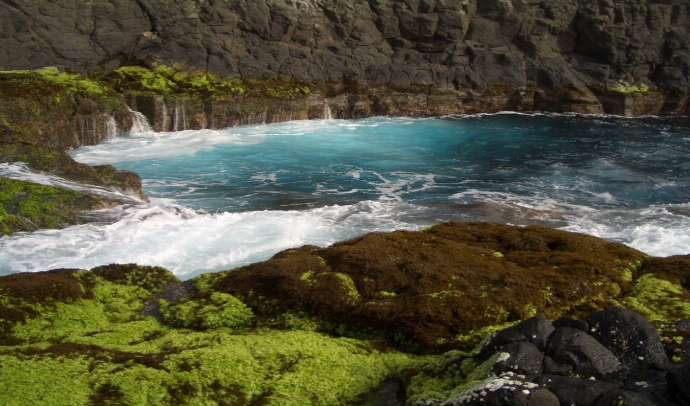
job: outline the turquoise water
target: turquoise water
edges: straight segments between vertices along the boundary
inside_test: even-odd
[[[2,271],[36,270],[50,266],[86,267],[111,262],[137,262],[166,266],[182,276],[230,268],[266,258],[282,249],[305,244],[325,245],[374,230],[415,229],[443,221],[495,221],[514,224],[540,224],[595,235],[632,246],[653,255],[684,254],[690,252],[690,118],[625,118],[592,116],[499,114],[422,119],[402,118],[376,118],[361,120],[304,121],[230,129],[136,134],[118,137],[104,144],[73,151],[74,159],[91,164],[109,164],[140,173],[152,204],[127,206],[103,215],[111,220],[102,224],[0,239]],[[32,258],[18,253],[28,245],[41,246]]]

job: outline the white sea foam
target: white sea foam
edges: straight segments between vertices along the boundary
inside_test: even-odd
[[[19,180],[24,180],[43,185],[54,186],[96,195],[127,203],[136,204],[144,203],[138,197],[102,187],[73,182],[51,174],[35,171],[31,169],[24,163],[0,163],[0,177],[4,177]]]
[[[652,206],[647,208],[634,210],[604,210],[595,212],[575,214],[569,217],[570,225],[561,228],[567,231],[580,232],[613,241],[618,241],[653,256],[665,256],[690,254],[690,216],[678,212],[690,212],[687,205]]]
[[[109,263],[134,263],[163,266],[182,277],[190,277],[198,273],[232,268],[266,259],[280,250],[308,244],[325,246],[340,240],[377,230],[414,229],[423,226],[402,219],[401,212],[409,212],[410,208],[377,202],[363,202],[353,205],[323,207],[306,211],[260,211],[237,213],[206,214],[193,211],[166,201],[156,201],[153,205],[117,208],[120,221],[109,224],[88,224],[60,230],[44,230],[32,233],[21,233],[0,239],[0,274],[19,272],[32,272],[58,268],[88,268]]]
[[[364,127],[376,127],[386,124],[410,124],[424,119],[406,118],[375,118],[362,120],[303,120],[272,124],[236,127],[217,130],[192,130],[172,132],[145,132],[119,136],[98,145],[83,147],[71,152],[72,157],[79,162],[92,165],[111,164],[122,162],[164,158],[195,154],[203,149],[223,144],[248,145],[264,142],[266,137],[292,137],[317,132],[325,134],[341,134],[345,131],[355,131]]]

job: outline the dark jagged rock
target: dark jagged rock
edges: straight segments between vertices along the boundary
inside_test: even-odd
[[[623,385],[620,383],[594,380],[577,378],[548,375],[542,375],[535,380],[535,384],[542,385],[555,395],[563,405],[586,406],[591,406],[599,399],[607,394],[617,390]]]
[[[687,43],[690,4],[675,0],[555,0],[547,2],[524,0],[489,1],[469,0],[411,1],[373,0],[309,0],[305,1],[251,0],[226,1],[146,0],[97,0],[84,7],[72,2],[43,0],[28,2],[7,1],[0,3],[0,24],[6,28],[0,35],[0,69],[26,69],[57,65],[85,71],[109,70],[138,61],[157,61],[186,64],[197,69],[244,77],[267,77],[292,76],[307,82],[329,84],[338,89],[351,82],[403,90],[402,96],[386,92],[372,92],[365,104],[369,113],[438,114],[507,109],[632,114],[666,111],[688,112],[690,50]]]
[[[593,337],[580,330],[565,327],[556,329],[554,333],[550,338],[546,352],[555,362],[572,366],[572,374],[585,378],[593,377],[596,379],[602,379],[611,378],[621,373],[621,364],[614,354],[600,343]]]
[[[669,363],[657,330],[642,316],[629,310],[620,308],[611,308],[591,315],[588,319],[591,329],[590,334],[615,354],[628,369],[642,369],[646,368],[665,369]]]
[[[602,406],[619,405],[660,406],[684,404],[688,400],[687,383],[690,382],[688,365],[683,366],[664,364],[654,368],[647,364],[637,363],[621,368],[627,359],[638,355],[643,347],[656,348],[658,341],[647,340],[637,346],[619,347],[615,355],[584,330],[559,326],[549,335],[546,350],[538,350],[521,331],[532,330],[536,324],[544,325],[549,321],[539,318],[531,318],[516,325],[497,332],[485,347],[470,359],[451,361],[460,365],[461,376],[467,380],[454,390],[450,390],[451,396],[441,405],[475,405],[486,404],[506,406],[542,404],[547,405]],[[604,314],[609,323],[615,323],[619,326],[632,318],[628,311],[622,312],[617,307],[590,315],[589,320],[597,320]],[[619,331],[604,330],[591,332],[605,343],[620,337]],[[563,369],[554,368],[555,359],[562,361]],[[435,370],[454,371],[450,364]],[[633,325],[638,326],[642,317],[638,315]],[[569,320],[567,324],[575,324],[575,320]]]
[[[544,353],[528,341],[519,342],[503,345],[501,351],[509,355],[506,360],[500,360],[493,366],[492,371],[498,375],[510,371],[523,375],[538,374],[543,373]]]
[[[690,385],[687,383],[690,382],[690,363],[669,372],[668,377],[669,386],[673,389],[675,395],[679,401],[686,405],[690,405]]]
[[[556,328],[566,327],[571,328],[578,329],[585,332],[589,332],[590,330],[589,326],[587,322],[583,320],[570,319],[566,318],[561,318],[553,321],[553,326]]]
[[[515,326],[508,327],[498,333],[480,350],[479,355],[492,352],[502,345],[526,340],[533,344],[539,350],[543,352],[546,348],[547,342],[549,338],[555,329],[553,323],[547,319],[535,316],[528,319]]]

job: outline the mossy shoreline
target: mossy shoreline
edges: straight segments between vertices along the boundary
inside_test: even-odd
[[[398,382],[398,401],[413,405],[438,405],[485,381],[499,358],[477,359],[471,350],[495,333],[531,317],[580,318],[613,306],[631,309],[651,320],[660,331],[672,363],[689,363],[689,335],[676,329],[677,322],[690,319],[690,257],[652,258],[632,249],[595,238],[538,227],[519,228],[492,224],[441,224],[419,232],[373,233],[323,249],[309,246],[281,252],[268,261],[233,270],[202,275],[184,284],[163,268],[113,264],[88,270],[62,270],[0,277],[0,405],[374,405],[368,395],[386,382]],[[101,185],[142,195],[139,176],[110,166],[92,167],[75,163],[62,149],[102,141],[107,120],[131,121],[127,106],[150,107],[150,117],[177,112],[182,99],[193,126],[228,124],[249,111],[261,120],[278,102],[286,116],[312,118],[322,114],[322,101],[307,105],[314,92],[329,92],[290,80],[243,81],[172,67],[126,67],[91,79],[55,69],[0,74],[1,127],[0,162],[26,162],[32,169],[54,173],[81,182]],[[79,223],[78,212],[116,203],[73,192],[0,178],[0,234]],[[359,99],[347,98],[347,105],[356,112]],[[265,105],[252,113],[254,101]]]
[[[164,268],[113,264],[88,270],[61,270],[0,276],[0,405],[75,405],[379,405],[370,394],[386,382],[398,382],[398,401],[411,405],[437,405],[486,382],[504,356],[476,356],[494,332],[534,316],[579,318],[611,306],[628,308],[645,316],[660,329],[668,357],[675,366],[690,362],[688,335],[675,328],[677,321],[690,319],[690,257],[651,258],[628,248],[591,237],[536,227],[520,228],[490,224],[447,223],[419,232],[376,233],[321,249],[309,247],[281,252],[265,263],[213,274],[204,274],[183,283]],[[518,267],[525,256],[533,259],[540,251],[570,267],[560,283],[572,290],[581,283],[579,274],[594,274],[602,282],[589,284],[586,300],[583,291],[569,297],[553,279],[548,300],[534,302],[529,311],[515,313],[499,283],[487,294],[478,293],[499,317],[470,322],[474,315],[461,311],[453,297],[460,295],[471,303],[472,289],[450,290],[443,274],[459,283],[472,280],[472,269],[480,265],[489,276],[501,274],[495,264],[507,262],[509,273],[521,274]],[[405,288],[404,277],[418,282],[411,262],[400,275],[377,271],[387,264],[368,259],[367,248],[390,259],[392,250],[406,247],[408,242],[417,247],[407,249],[409,259],[426,252],[425,263],[439,271],[420,291]],[[358,308],[388,308],[387,315],[403,315],[387,325]],[[449,253],[465,271],[439,266],[436,259]],[[521,276],[545,287],[543,276],[534,269]],[[452,241],[465,247],[460,253],[441,248]],[[531,297],[525,286],[513,285],[520,297]],[[342,317],[333,307],[346,309],[357,317]],[[430,245],[416,244],[417,238],[437,240]],[[277,270],[267,279],[260,266]],[[449,319],[434,318],[438,312],[453,314]],[[479,247],[479,255],[472,263],[472,246]],[[406,302],[412,302],[417,312],[409,313]],[[242,282],[246,271],[255,277]],[[425,307],[418,295],[433,306]],[[366,277],[362,267],[372,267]],[[599,259],[588,263],[587,256]]]

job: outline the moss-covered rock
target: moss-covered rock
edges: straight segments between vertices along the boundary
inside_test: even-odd
[[[175,275],[166,269],[161,267],[142,266],[135,264],[110,264],[91,269],[92,273],[108,281],[118,284],[128,286],[136,286],[146,290],[153,294],[160,293],[170,282],[179,282]]]
[[[5,405],[260,405],[361,405],[363,395],[392,380],[403,383],[408,405],[437,405],[450,399],[457,403],[501,381],[511,388],[535,389],[538,384],[556,392],[559,385],[535,383],[526,378],[503,376],[507,367],[533,366],[519,348],[534,346],[541,351],[556,351],[545,344],[553,329],[533,329],[553,322],[536,317],[490,338],[497,325],[514,323],[524,314],[576,315],[609,304],[623,304],[663,315],[662,323],[673,323],[690,301],[684,282],[686,275],[686,257],[648,258],[633,249],[594,238],[537,227],[521,228],[478,223],[441,224],[423,232],[374,233],[323,249],[309,246],[280,253],[267,262],[227,272],[201,276],[184,285],[164,268],[118,263],[86,270],[62,270],[0,277],[0,404]],[[409,348],[438,350],[449,346],[466,347],[483,338],[488,344],[471,353],[454,350],[438,355],[419,356],[395,351],[385,342],[341,337],[352,332],[407,344]],[[586,335],[587,322],[553,321],[555,329],[584,325]],[[685,360],[688,352],[679,347],[670,354],[672,363]],[[592,383],[585,377],[563,376],[560,382]],[[162,302],[159,315],[146,310],[155,301]],[[545,364],[544,368],[576,373],[579,368],[563,369]],[[474,302],[490,307],[474,315]],[[187,288],[182,296],[169,293],[182,286]],[[663,340],[684,340],[685,336],[664,336]],[[460,331],[452,322],[469,327]],[[229,294],[234,283],[239,293]],[[381,321],[384,313],[391,321]]]
[[[322,249],[308,246],[279,253],[270,260],[226,272],[217,277],[211,289],[239,296],[254,308],[264,312],[303,311],[338,325],[342,324],[359,331],[384,331],[387,339],[422,348],[470,347],[487,332],[487,326],[502,326],[537,314],[551,318],[585,315],[612,305],[631,291],[645,255],[621,244],[607,242],[597,238],[535,226],[522,228],[489,223],[449,223],[436,226],[424,232],[373,233]]]
[[[13,233],[19,231],[33,231],[39,229],[61,228],[71,225],[84,223],[84,219],[79,217],[79,213],[83,211],[101,209],[115,206],[120,203],[108,199],[55,187],[35,184],[30,182],[4,178],[0,178],[0,235]]]
[[[185,327],[202,330],[225,327],[230,328],[240,328],[249,326],[253,318],[253,313],[245,304],[235,297],[227,294],[214,292],[209,294],[202,293],[191,298],[184,299],[174,304],[164,303],[161,307],[160,312],[163,317],[164,321],[174,326]]]
[[[118,170],[111,165],[91,166],[76,162],[62,150],[33,141],[28,140],[8,127],[0,125],[0,162],[9,163],[22,162],[27,164],[32,170],[51,173],[69,180],[81,183],[104,187],[117,190],[127,194],[133,195],[142,200],[147,200],[141,189],[142,185],[140,177],[135,173],[124,170]]]
[[[90,78],[83,75],[70,73],[53,68],[47,68],[31,71],[0,71],[0,125],[8,126],[27,140],[60,149],[73,148],[84,145],[94,145],[114,134],[110,133],[111,123],[116,122],[121,129],[127,121],[131,121],[123,96],[95,78]]]
[[[0,338],[0,403],[4,406],[34,405],[38,406],[107,405],[252,405],[344,405],[358,403],[360,395],[374,388],[391,375],[416,363],[416,357],[397,352],[381,350],[376,343],[344,338],[335,338],[309,331],[272,329],[261,327],[236,331],[237,326],[249,320],[252,312],[237,299],[220,292],[184,299],[169,307],[168,320],[179,320],[176,328],[141,313],[146,303],[155,297],[162,283],[150,284],[151,279],[160,278],[169,283],[177,281],[164,269],[131,265],[113,265],[96,268],[92,271],[65,270],[0,277],[0,316],[3,328]],[[193,330],[182,326],[189,319],[181,313],[191,317]],[[198,324],[193,320],[205,320]]]

